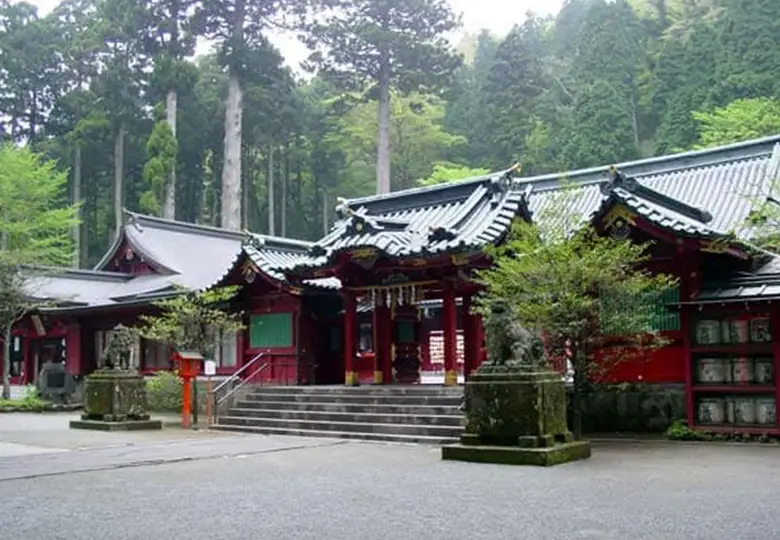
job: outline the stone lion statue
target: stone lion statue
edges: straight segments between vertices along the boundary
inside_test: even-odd
[[[111,336],[106,347],[103,352],[104,365],[108,368],[119,369],[128,369],[130,366],[130,359],[134,345],[135,337],[134,333],[132,329],[121,324],[117,324],[112,330]]]
[[[535,366],[539,364],[543,358],[544,354],[543,344],[539,336],[523,327],[518,321],[514,309],[505,299],[497,299],[491,302],[490,311],[485,324],[487,353],[489,364],[501,366],[522,364]]]

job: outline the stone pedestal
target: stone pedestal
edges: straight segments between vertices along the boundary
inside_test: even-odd
[[[543,367],[527,365],[505,365],[483,364],[472,376],[465,387],[465,411],[467,423],[459,444],[442,447],[442,459],[492,463],[547,466],[590,457],[591,450],[589,442],[573,441],[567,426],[566,413],[566,392],[560,374]]]
[[[108,431],[125,430],[162,429],[162,423],[158,420],[151,420],[147,412],[146,388],[143,376],[132,370],[106,369],[95,372],[87,377],[85,385],[85,396],[84,413],[81,420],[70,421],[70,427],[76,429],[88,429]]]

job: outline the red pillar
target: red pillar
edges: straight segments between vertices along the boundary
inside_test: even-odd
[[[448,289],[444,291],[443,300],[443,309],[442,313],[443,319],[444,349],[444,355],[445,385],[457,385],[457,321],[455,299],[455,295],[453,289]]]
[[[373,316],[374,336],[375,360],[374,383],[381,384],[391,382],[392,376],[391,353],[391,309],[385,306],[378,306],[374,308]]]
[[[358,375],[354,368],[356,335],[357,316],[356,311],[356,300],[352,293],[345,291],[344,298],[344,340],[343,347],[344,353],[345,385],[350,386],[358,386]]]
[[[66,346],[66,368],[68,372],[73,375],[77,375],[82,373],[81,358],[81,329],[79,323],[71,323],[67,325]]]
[[[183,378],[182,391],[182,399],[181,424],[183,429],[189,429],[190,425],[190,419],[192,407],[191,392],[191,380],[187,377]]]

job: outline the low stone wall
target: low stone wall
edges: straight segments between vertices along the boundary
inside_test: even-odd
[[[664,432],[672,422],[685,417],[685,389],[683,384],[623,384],[621,385],[608,385],[593,387],[583,398],[583,431],[594,433],[624,432],[651,433]],[[571,424],[571,391],[569,397],[569,416]]]

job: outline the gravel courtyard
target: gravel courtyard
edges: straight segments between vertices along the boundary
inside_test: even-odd
[[[387,445],[289,437],[227,436],[186,440],[172,440],[108,447],[0,457],[0,538],[12,540],[93,539],[193,540],[238,539],[429,540],[476,539],[740,539],[775,539],[780,528],[779,447],[650,443],[597,443],[592,460],[546,469],[441,462],[439,449],[421,446]]]

